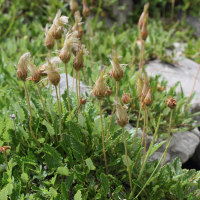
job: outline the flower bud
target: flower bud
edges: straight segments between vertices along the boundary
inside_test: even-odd
[[[13,114],[9,116],[11,119],[15,119],[17,117],[15,116],[17,115]]]
[[[92,91],[91,92],[97,99],[101,99],[105,96],[108,89],[108,87],[104,77],[103,77],[105,73],[105,70],[102,70],[101,74],[98,80],[96,81]]]
[[[74,0],[70,0],[70,9],[73,15],[78,9],[78,3]]]
[[[88,8],[86,4],[83,4],[83,9],[82,13],[84,17],[89,17],[90,13],[90,9]]]
[[[115,79],[116,81],[120,81],[121,79],[122,77],[123,79],[123,71],[119,63],[118,64],[118,60],[122,57],[121,56],[117,56],[117,54],[115,50],[113,50],[114,55],[113,55],[111,60],[112,68],[108,74],[109,75]]]
[[[29,64],[29,66],[28,66],[31,73],[31,77],[28,78],[29,81],[35,81],[33,82],[38,83],[40,81],[41,77],[40,72],[39,74],[38,70],[34,64],[33,61],[30,61]]]
[[[142,28],[140,32],[140,37],[145,41],[148,36],[148,31],[147,27],[148,23],[148,15],[147,13],[145,20],[144,18],[144,22]]]
[[[177,104],[176,100],[171,97],[168,97],[166,101],[166,105],[171,109],[174,109],[175,108]]]
[[[141,97],[141,95],[144,83],[141,76],[139,75],[138,74],[137,85],[137,93],[138,97]]]
[[[79,102],[80,104],[85,105],[87,101],[87,98],[83,99],[81,98],[83,97],[80,97]]]
[[[151,87],[148,92],[144,100],[145,101],[143,101],[146,106],[150,106],[153,102],[152,93],[152,89],[154,88]]]
[[[119,101],[120,100],[115,101],[117,100],[114,100],[114,104],[116,105],[116,124],[121,125],[119,126],[124,127],[127,123],[128,125],[129,120],[128,113],[127,115],[126,108],[128,107],[123,107]]]
[[[11,149],[11,147],[9,146],[2,146],[4,147],[0,147],[0,152],[5,153],[5,152],[7,149]]]
[[[123,94],[121,99],[124,104],[128,104],[130,101],[130,94],[127,94],[125,93]]]
[[[109,87],[107,91],[106,90],[106,95],[109,96],[112,94],[112,91],[110,87]]]
[[[140,30],[143,26],[143,24],[147,14],[148,14],[148,11],[149,3],[146,3],[144,7],[143,13],[141,15],[138,23],[138,27]]]
[[[83,56],[84,54],[88,54],[88,52],[85,48],[85,45],[81,45],[81,48],[80,49],[74,58],[73,63],[73,68],[78,71],[84,67],[84,60]]]
[[[20,58],[18,62],[17,69],[17,77],[23,81],[25,81],[27,79],[28,73],[28,63],[31,57],[31,55],[28,51],[28,53],[23,54]]]
[[[149,90],[149,84],[150,78],[148,79],[149,78],[145,78],[143,87],[141,95],[141,101],[145,101],[144,100]]]

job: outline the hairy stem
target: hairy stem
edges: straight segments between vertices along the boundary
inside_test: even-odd
[[[62,123],[61,114],[60,108],[58,95],[57,86],[55,86],[56,92],[57,101],[59,114],[60,122],[60,124],[59,128],[61,140],[63,140],[62,132],[61,127]]]
[[[91,37],[91,33],[90,26],[89,19],[87,16],[87,20],[88,30],[89,35],[90,49],[90,56],[91,60],[92,70],[94,71],[93,61],[92,52],[92,48]]]
[[[108,139],[111,125],[114,112],[115,108],[115,105],[113,105],[112,113],[111,116],[109,125],[107,134],[106,138],[106,142]],[[116,88],[115,101],[117,99],[119,87],[119,83],[120,82],[116,81]]]
[[[41,147],[38,141],[33,132],[32,127],[32,113],[31,109],[30,102],[28,94],[28,91],[26,86],[26,82],[24,80],[24,85],[25,93],[26,97],[29,110],[30,116],[29,125],[31,132],[32,136],[37,144],[39,148]]]
[[[45,116],[48,123],[50,123],[48,118],[47,115],[45,107],[43,101],[40,90],[39,85],[37,85],[38,93],[42,104]]]
[[[132,183],[130,170],[128,158],[127,152],[126,141],[124,127],[122,127],[123,136],[124,144],[126,159],[128,172],[129,174],[129,178],[131,190],[131,193],[133,188],[132,187]]]
[[[171,126],[173,114],[173,109],[171,109],[170,114],[170,120],[168,132],[167,144],[168,146],[170,135]],[[164,165],[165,160],[167,152],[166,152],[164,156],[163,161],[161,167]]]
[[[106,155],[104,143],[104,137],[103,124],[102,115],[101,104],[101,100],[99,100],[99,104],[100,114],[101,123],[102,135],[102,139],[103,151],[105,163],[106,173],[108,176],[108,171],[107,164]]]
[[[137,136],[138,129],[139,125],[140,118],[142,107],[142,105],[140,105],[140,109],[137,121],[136,131],[134,136],[133,143],[134,143]]]
[[[66,77],[67,91],[68,105],[68,107],[71,119],[72,120],[71,108],[70,105],[69,92],[68,79],[67,66],[65,62],[65,67]]]

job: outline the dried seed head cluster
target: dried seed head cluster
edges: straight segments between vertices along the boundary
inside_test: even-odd
[[[108,87],[104,77],[105,71],[106,70],[102,70],[101,74],[98,80],[96,81],[92,91],[91,92],[97,99],[101,99],[105,96],[108,89]]]
[[[50,29],[50,33],[51,32],[53,37],[56,39],[61,39],[63,32],[63,25],[68,23],[68,20],[69,18],[65,16],[61,16],[61,10],[58,10],[58,11],[55,18],[54,17],[53,23]]]
[[[119,126],[124,127],[127,123],[128,125],[129,119],[126,109],[128,108],[126,106],[122,106],[119,100],[114,100],[114,105],[116,105],[116,124],[121,125]]]
[[[81,48],[80,46],[79,50],[74,58],[73,63],[73,68],[78,71],[84,67],[84,60],[83,56],[86,55],[88,55],[89,52],[85,49],[85,45],[81,45]]]
[[[119,65],[118,61],[121,57],[122,56],[117,56],[117,54],[115,50],[113,50],[113,54],[114,54],[111,59],[112,68],[108,74],[109,75],[115,79],[116,81],[120,81],[121,79],[122,77],[123,79],[123,68],[122,70],[120,63]]]
[[[130,101],[130,94],[127,94],[125,93],[123,94],[121,99],[124,104],[128,104]]]
[[[75,0],[71,0],[69,1],[70,5],[70,9],[73,15],[78,9],[78,4]]]
[[[68,63],[71,57],[71,55],[70,48],[73,47],[77,52],[80,45],[80,41],[77,37],[78,33],[77,31],[71,32],[72,31],[68,31],[67,35],[66,33],[64,44],[63,47],[60,51],[60,56],[59,54],[60,59],[64,62],[62,63]]]
[[[11,149],[11,147],[9,146],[2,146],[4,147],[0,147],[0,152],[5,153],[5,152],[7,149]]]
[[[20,58],[18,62],[17,69],[17,77],[23,81],[25,81],[27,79],[28,73],[28,64],[31,58],[31,54],[29,52],[24,54],[20,57]]]
[[[33,61],[29,61],[29,63],[28,67],[31,73],[31,77],[28,78],[29,81],[35,81],[33,82],[38,83],[40,81],[41,77],[40,72],[39,74],[38,70]]]
[[[166,105],[171,109],[174,109],[175,108],[177,104],[176,100],[171,97],[168,97],[166,101]]]

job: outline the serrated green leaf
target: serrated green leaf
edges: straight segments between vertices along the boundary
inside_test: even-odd
[[[19,117],[22,122],[25,120],[25,115],[23,110],[19,104],[20,103],[16,103],[15,107]]]
[[[66,183],[62,183],[61,186],[61,194],[62,200],[68,200],[69,199],[68,190],[65,184]]]
[[[29,179],[28,176],[28,174],[24,172],[24,173],[21,174],[21,179],[23,183],[27,183]]]
[[[69,169],[68,169],[64,167],[58,167],[57,170],[58,174],[64,175],[67,176],[69,175]]]
[[[152,147],[152,148],[150,152],[150,156],[149,154],[150,157],[157,149],[163,145],[166,141],[161,141],[163,142],[157,143]]]
[[[108,194],[110,191],[110,183],[107,177],[104,173],[101,173],[100,178],[102,186],[106,194]]]
[[[126,155],[123,155],[122,158],[124,165],[127,166],[127,164]],[[132,165],[133,162],[132,161],[129,157],[128,155],[128,158],[129,166]]]
[[[86,154],[85,153],[85,144],[80,141],[72,136],[70,139],[71,145],[74,150],[78,153],[82,155]]]
[[[50,124],[45,120],[44,119],[43,123],[46,127],[50,135],[53,135],[51,136],[55,135],[55,133],[54,128],[50,125],[52,124]]]
[[[78,190],[74,197],[74,200],[82,200],[82,195],[80,190]]]
[[[89,158],[85,160],[87,165],[90,171],[91,170],[95,170],[96,168],[93,163],[91,159],[92,158]]]

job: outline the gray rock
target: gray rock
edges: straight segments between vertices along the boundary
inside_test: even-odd
[[[199,136],[197,136],[194,132],[198,131],[197,130],[193,130],[191,131],[187,131],[180,133],[175,133],[175,134],[169,147],[167,153],[165,161],[165,165],[167,163],[172,163],[173,160],[177,157],[179,157],[180,158],[182,163],[184,163],[191,157],[192,157],[196,149],[199,144]],[[166,148],[166,143],[165,143],[153,154],[149,157],[149,161],[155,160],[156,159],[160,160]],[[147,138],[147,149],[148,149],[153,138],[153,136],[152,135],[148,135]],[[141,130],[139,130],[137,135],[140,137],[142,137],[143,133],[143,131]],[[132,128],[134,128],[129,124],[125,127],[129,130]],[[159,143],[163,140],[158,139],[155,143]],[[199,153],[198,155],[197,154],[199,160],[200,158]],[[199,152],[200,150],[200,145],[199,147]]]
[[[60,74],[61,78],[60,83],[60,88],[61,94],[63,94],[65,89],[67,88],[66,81],[66,74],[64,73],[65,74]],[[80,80],[80,86],[81,92],[85,97],[86,93],[86,91],[89,95],[89,90],[87,86],[81,81]],[[68,73],[68,83],[70,88],[72,88],[73,81],[73,77],[71,77]],[[74,79],[74,84],[73,91],[76,92],[76,79]],[[53,97],[56,98],[56,94],[55,89],[52,94]],[[54,90],[54,87],[53,88]]]
[[[186,20],[188,24],[188,25],[192,26],[195,30],[195,33],[194,34],[198,36],[200,36],[200,21],[198,17],[193,16],[189,15],[190,16],[187,16]]]

